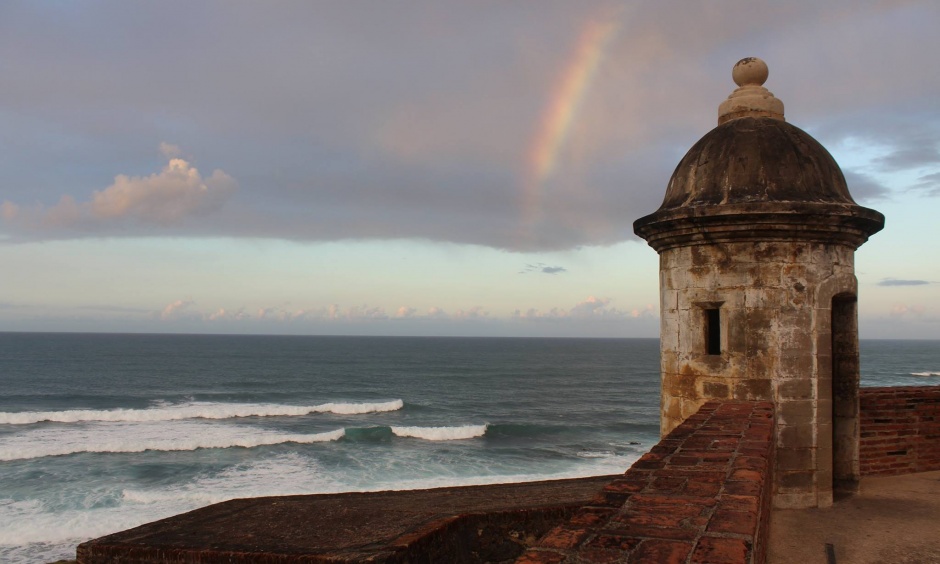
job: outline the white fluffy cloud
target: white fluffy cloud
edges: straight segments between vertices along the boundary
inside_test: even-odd
[[[102,190],[94,191],[88,201],[80,202],[69,195],[63,195],[55,206],[48,207],[41,205],[23,206],[7,201],[0,205],[0,218],[12,226],[34,230],[62,230],[99,231],[109,226],[131,224],[158,226],[178,225],[191,217],[202,216],[219,210],[237,189],[237,182],[222,170],[215,170],[206,178],[189,162],[173,155],[180,153],[178,147],[163,142],[159,149],[170,159],[160,172],[144,176],[117,175],[111,185]]]
[[[160,314],[160,318],[164,320],[170,320],[179,318],[186,309],[195,304],[192,300],[177,300],[165,306]]]

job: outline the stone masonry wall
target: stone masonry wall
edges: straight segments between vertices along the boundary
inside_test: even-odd
[[[920,387],[896,387],[862,388],[859,395],[861,416],[860,431],[860,463],[861,475],[891,475],[940,470],[940,386],[924,386]]]
[[[566,523],[553,529],[517,560],[516,564],[545,564],[609,562],[676,564],[681,563],[764,563],[766,555],[773,480],[774,432],[774,411],[771,402],[713,401],[704,405],[636,462],[622,477],[614,480]]]
[[[777,241],[728,243],[673,248],[662,252],[660,260],[661,315],[662,429],[663,436],[707,401],[731,399],[753,401],[802,402],[787,409],[809,406],[819,399],[829,400],[828,394],[818,398],[813,380],[816,375],[817,354],[822,352],[818,338],[829,349],[828,317],[832,295],[823,286],[826,281],[845,277],[850,287],[837,290],[854,292],[854,250],[846,246],[817,243]],[[707,309],[720,310],[721,354],[707,353]],[[802,426],[812,424],[809,420],[794,422]],[[789,421],[780,420],[777,424],[790,425]]]
[[[844,245],[796,241],[727,242],[666,249],[660,254],[661,296],[661,361],[662,383],[661,428],[664,435],[709,400],[774,401],[778,428],[775,506],[791,508],[831,505],[833,485],[833,297],[856,295],[857,283],[854,274],[854,249]],[[707,310],[719,310],[720,354],[708,354],[709,318]],[[840,472],[851,478],[858,452],[839,453]],[[839,428],[840,436],[852,437],[857,419],[850,418]],[[850,407],[856,405],[854,396],[841,402]],[[858,444],[843,439],[841,446]],[[854,335],[852,328],[845,334]]]

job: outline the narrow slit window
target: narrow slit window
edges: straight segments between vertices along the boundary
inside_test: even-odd
[[[709,355],[721,355],[720,309],[717,308],[712,309],[706,309],[706,340],[707,350]]]

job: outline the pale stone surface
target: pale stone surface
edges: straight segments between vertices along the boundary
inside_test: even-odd
[[[784,120],[784,107],[782,102],[763,86],[769,74],[768,67],[761,59],[754,57],[749,57],[739,61],[732,70],[732,76],[735,82],[739,87],[719,107],[719,124],[729,120],[741,117],[767,117]]]
[[[940,537],[937,533],[940,520],[940,471],[900,476],[862,478],[858,495],[835,501],[831,507],[823,509],[776,510],[772,513],[768,564],[788,564],[794,562],[805,564],[827,564],[825,544],[832,544],[838,564],[921,563],[940,562]]]

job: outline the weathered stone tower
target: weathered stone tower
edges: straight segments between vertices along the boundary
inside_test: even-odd
[[[826,149],[804,131],[784,121],[783,103],[762,86],[769,73],[762,60],[747,57],[736,64],[731,75],[739,86],[720,106],[718,124],[690,149],[671,176],[661,208],[635,222],[634,230],[660,254],[662,399],[660,428],[665,435],[710,399],[770,400],[776,403],[777,431],[774,500],[777,507],[829,506],[834,490],[855,489],[858,478],[858,395],[859,373],[854,251],[884,225],[884,215],[854,203],[839,167]]]

